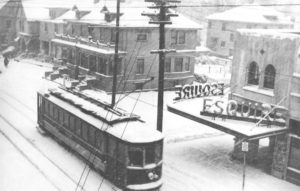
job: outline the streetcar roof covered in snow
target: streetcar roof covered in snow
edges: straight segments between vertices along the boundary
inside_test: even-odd
[[[58,96],[49,92],[40,92],[41,94],[45,93],[49,95],[47,99],[62,108],[68,111],[77,117],[85,121],[91,125],[116,137],[124,141],[132,143],[148,143],[158,141],[163,138],[162,134],[158,131],[150,127],[145,123],[140,121],[136,115],[126,114],[122,116],[113,112],[109,109],[106,109],[80,97],[66,91],[56,89],[62,95]]]

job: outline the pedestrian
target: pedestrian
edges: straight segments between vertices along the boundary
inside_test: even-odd
[[[4,63],[5,67],[7,67],[9,63],[9,61],[6,55],[4,58]]]

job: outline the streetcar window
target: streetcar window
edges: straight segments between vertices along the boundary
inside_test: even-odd
[[[120,161],[124,161],[126,160],[127,146],[123,144],[125,143],[120,142],[118,142],[118,156],[117,156]]]
[[[87,123],[83,122],[82,123],[82,135],[83,139],[87,141],[88,139],[88,128],[89,128]]]
[[[161,161],[162,159],[162,142],[157,142],[159,143],[155,144],[155,161],[156,163]]]
[[[45,103],[45,114],[48,115],[49,115],[49,103],[46,99],[44,103]]]
[[[97,149],[98,149],[102,152],[106,151],[104,150],[105,146],[104,136],[102,132],[98,131],[96,131],[96,145]]]
[[[109,156],[113,157],[114,159],[116,155],[116,148],[117,144],[116,146],[116,141],[113,137],[109,137],[109,142],[108,147],[109,145],[108,152]]]
[[[54,120],[58,121],[58,110],[57,106],[53,105],[53,112]]]
[[[41,108],[42,102],[42,98],[40,94],[38,94],[38,107]]]
[[[75,123],[76,121],[75,126],[75,131],[76,135],[81,136],[81,120],[78,118],[76,118]]]
[[[91,145],[95,145],[95,128],[92,126],[90,126],[89,131],[89,135],[88,140]]]
[[[70,122],[69,126],[72,132],[73,130],[74,132],[75,126],[75,119],[73,115],[70,115]]]
[[[58,112],[59,118],[59,122],[62,126],[63,124],[63,120],[64,122],[63,115],[63,110],[60,109]]]
[[[155,152],[154,145],[150,145],[152,146],[147,146],[145,149],[146,153],[145,151],[145,156],[146,164],[154,163],[155,161]]]
[[[51,103],[49,103],[49,115],[52,119],[53,117],[53,104]]]
[[[69,128],[69,113],[68,112],[64,112],[64,120],[63,125],[67,128]]]
[[[143,166],[143,150],[141,149],[135,149],[133,150],[129,150],[128,155],[129,153],[129,164],[133,166]]]

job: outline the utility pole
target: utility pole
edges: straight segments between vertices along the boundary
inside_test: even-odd
[[[75,56],[74,54],[75,58],[74,60],[75,64],[74,62],[75,66],[75,72],[74,76],[76,77],[73,77],[77,80],[78,80],[79,74],[79,58],[80,60],[79,53],[79,48],[77,46],[77,40],[79,39],[76,39],[75,50],[74,52]]]
[[[119,60],[118,58],[118,54],[119,36],[119,27],[120,9],[120,0],[117,0],[117,9],[116,22],[116,26],[115,43],[115,48],[114,61],[113,78],[112,95],[111,107],[113,108],[115,104],[116,91],[117,83],[117,76]]]
[[[249,145],[248,147],[248,142],[242,142],[242,149],[241,147],[243,154],[243,176],[242,187],[242,191],[244,191],[245,185],[246,168],[246,152],[248,152],[249,148],[248,149]]]
[[[177,6],[172,5],[168,5],[168,3],[179,3],[179,1],[169,0],[145,0],[145,2],[152,2],[156,4],[155,6],[151,6],[147,8],[154,9],[159,9],[159,13],[158,14],[154,13],[142,13],[143,16],[149,16],[153,18],[158,18],[158,21],[153,20],[148,23],[151,24],[159,24],[159,48],[160,49],[151,51],[151,53],[158,53],[159,55],[159,65],[158,86],[158,93],[157,114],[157,130],[161,132],[162,132],[163,128],[163,107],[164,85],[164,69],[165,57],[165,53],[172,52],[176,52],[176,50],[171,50],[165,49],[165,25],[168,24],[173,24],[170,20],[171,15],[172,16],[179,16],[176,14],[167,13],[167,9],[170,8],[176,8]]]

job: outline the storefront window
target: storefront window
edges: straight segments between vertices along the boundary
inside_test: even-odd
[[[290,153],[289,160],[288,165],[289,163],[289,167],[291,167],[297,170],[300,170],[300,139],[299,139],[292,137],[291,140]]]

